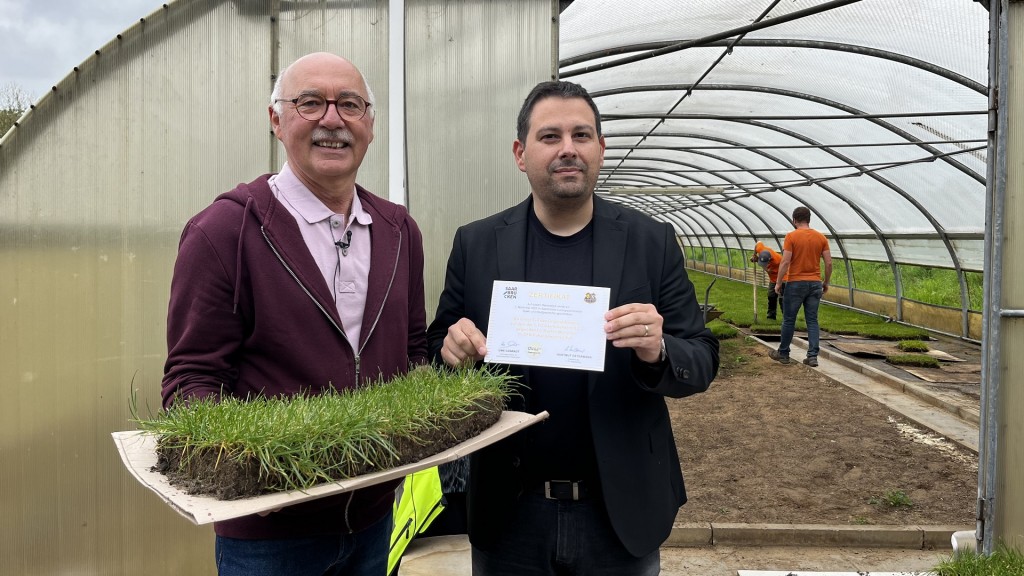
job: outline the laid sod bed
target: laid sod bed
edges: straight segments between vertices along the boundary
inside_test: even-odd
[[[259,398],[247,401],[232,398],[196,400],[178,404],[150,419],[136,419],[139,429],[158,436],[158,470],[174,485],[190,493],[211,495],[219,499],[235,499],[271,492],[308,488],[326,482],[344,479],[415,462],[445,450],[482,432],[497,421],[511,392],[511,377],[481,369],[453,371],[421,368],[385,384],[374,384],[355,391],[286,398]]]
[[[766,319],[767,300],[765,287],[757,287],[758,318],[756,324],[754,317],[753,290],[750,284],[718,277],[708,294],[708,303],[723,312],[720,321],[736,326],[747,328],[762,333],[780,333],[782,318],[781,310],[776,320]],[[855,335],[888,340],[927,340],[929,336],[926,330],[887,321],[882,317],[832,305],[823,300],[819,310],[819,326],[823,331],[843,335]],[[707,288],[716,277],[702,272],[688,269],[687,274],[693,283],[698,300],[703,303]],[[796,318],[795,329],[799,331],[807,330],[802,309]]]

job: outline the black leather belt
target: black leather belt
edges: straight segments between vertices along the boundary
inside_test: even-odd
[[[582,481],[553,480],[543,482],[540,486],[534,489],[533,491],[544,495],[545,498],[555,500],[564,500],[577,501],[589,499],[596,495],[589,484]]]

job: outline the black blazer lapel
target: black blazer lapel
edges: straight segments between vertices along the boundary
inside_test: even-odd
[[[521,281],[525,280],[526,258],[526,238],[528,226],[528,212],[530,204],[529,198],[512,209],[505,220],[506,226],[495,227],[496,253],[499,276],[498,280]]]
[[[628,232],[628,224],[618,219],[618,209],[595,196],[594,203],[594,247],[593,280],[595,286],[610,288],[610,306],[615,308],[619,299],[619,290],[626,260],[626,252]]]

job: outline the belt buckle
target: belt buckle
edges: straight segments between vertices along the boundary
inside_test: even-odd
[[[554,481],[544,481],[544,495],[546,499],[557,500],[558,498],[551,496],[551,488],[552,482],[559,483],[566,483],[571,485],[572,489],[572,501],[579,501],[579,484],[578,482],[563,480],[558,480]]]

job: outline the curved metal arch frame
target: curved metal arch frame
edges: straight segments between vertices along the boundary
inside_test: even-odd
[[[718,91],[731,91],[760,93],[805,100],[826,106],[854,115],[864,115],[863,111],[843,103],[819,96],[802,92],[765,86],[709,84],[694,85],[690,84],[667,84],[659,85],[636,86],[596,91],[590,94],[596,100],[601,97],[642,92],[685,91],[699,90]],[[901,138],[911,145],[915,145],[934,155],[976,181],[980,184],[985,185],[985,176],[978,173],[961,163],[947,156],[940,156],[942,152],[935,149],[929,144],[881,118],[868,118],[861,119],[875,124]],[[739,121],[742,119],[724,119],[721,121]],[[850,162],[851,165],[860,168],[859,164]],[[627,160],[627,156],[621,160]]]
[[[651,50],[650,54],[607,63],[599,67],[589,67],[565,73],[563,77],[579,75],[695,46],[732,48],[737,47],[775,47],[841,51],[897,62],[923,70],[987,96],[987,86],[940,66],[902,54],[853,44],[793,39],[756,39],[738,38],[708,41],[704,39],[691,42],[663,42],[624,46],[562,60],[559,67],[571,66],[598,57],[605,57],[617,53]],[[946,247],[957,274],[961,293],[961,307],[964,335],[968,329],[969,307],[965,274],[956,252],[944,230],[925,207],[892,183],[851,162],[850,167],[870,176],[908,200],[931,224]],[[961,163],[947,156],[940,156],[938,152],[912,135],[878,118],[867,118],[876,124],[919,146],[980,183],[985,184],[985,178]],[[897,318],[902,318],[902,289],[901,274],[883,233],[877,236],[885,249],[894,273],[897,291]],[[818,102],[849,112],[853,108],[812,95],[791,91],[782,91],[766,87],[743,87],[748,90],[771,93],[789,92],[789,95]],[[655,89],[686,89],[688,94],[695,89],[715,89],[705,85],[691,85],[687,87],[659,87]],[[734,36],[765,27],[761,22],[735,31]],[[615,91],[594,92],[593,97],[610,94]],[[866,223],[877,230],[866,215],[860,214]],[[822,186],[838,198],[843,196],[828,187]],[[834,150],[823,147],[829,153],[841,158]],[[619,167],[628,160],[628,155],[619,160]],[[764,127],[778,128],[772,125],[752,124]],[[634,92],[642,90],[634,88],[622,91]],[[724,87],[720,89],[737,89],[737,87]],[[676,50],[666,50],[672,46],[676,46]],[[728,36],[720,33],[719,38]],[[853,205],[843,197],[848,205]]]
[[[739,202],[735,203],[760,221],[775,239],[777,243],[781,246],[778,235],[773,228],[758,212]],[[746,219],[740,216],[728,206],[728,202],[715,202],[729,213],[746,227],[750,238],[753,239],[757,236],[747,223]],[[651,157],[638,158],[634,157],[633,160],[661,161],[691,167],[697,166],[677,160],[664,160]],[[728,177],[723,176],[711,169],[707,172],[743,189],[745,185],[734,182]],[[778,212],[784,218],[788,217],[778,207],[765,203],[771,208]],[[740,165],[723,158],[719,159],[724,163],[737,167]],[[662,212],[652,213],[646,210],[653,217],[658,218],[666,214]],[[694,179],[690,180],[699,185],[707,186],[708,184]],[[745,245],[737,235],[737,243],[741,246]],[[706,156],[716,158],[714,155],[702,153]],[[700,204],[690,201],[695,207]],[[696,150],[689,153],[697,154]],[[685,209],[686,205],[678,207]],[[652,191],[655,195],[658,191]],[[684,203],[680,200],[679,205]]]
[[[737,205],[761,222],[773,237],[778,245],[782,246],[779,236],[771,225],[761,216],[759,212],[733,198],[728,198],[720,200],[709,200],[708,203],[715,203],[721,205],[725,210],[729,200],[735,200]],[[701,155],[718,160],[728,165],[740,167],[741,165],[729,159],[705,152],[690,150],[691,154]],[[757,193],[746,190],[746,184],[733,182],[729,177],[723,176],[716,171],[709,170],[710,173],[744,190],[749,196],[753,196]],[[766,207],[775,211],[784,219],[790,218],[780,208],[772,204],[765,202]],[[694,167],[694,165],[677,160],[662,160],[651,157],[652,160],[669,162],[686,166]],[[731,214],[746,225],[746,220],[730,210]],[[754,231],[747,226],[751,239],[755,237]],[[655,213],[651,216],[659,217],[662,213]],[[852,286],[852,278],[849,278],[850,282],[848,285]],[[633,158],[638,161],[641,158]],[[759,177],[756,173],[752,175]],[[706,186],[706,183],[699,183]]]
[[[841,237],[827,218],[818,210],[814,210],[815,214],[821,219],[823,224],[828,228],[837,244],[843,257],[847,273],[849,300],[853,301],[855,286],[849,256]],[[871,228],[880,240],[886,237],[870,218],[858,207],[829,186],[818,183],[819,187],[825,190],[846,204],[861,217],[865,224]],[[902,318],[901,296],[902,292],[901,279],[895,258],[887,242],[881,241],[882,246],[895,279],[897,294],[897,317]],[[755,148],[749,150],[799,174],[804,175],[803,171],[790,165],[785,161],[767,152]],[[705,140],[731,145],[741,145],[741,143],[718,137],[696,134],[680,134],[674,136]],[[811,204],[805,200],[799,198],[785,187],[780,187],[776,190],[789,196],[798,202],[804,204]],[[767,201],[758,198],[767,206],[772,207],[781,212],[782,211]],[[757,198],[761,192],[751,193],[751,198]],[[751,175],[759,176],[752,170]],[[718,203],[726,200],[712,202]]]
[[[775,26],[859,2],[861,0],[828,0],[822,4],[775,17],[769,20],[758,18],[756,22],[751,24],[716,33],[693,40],[685,40],[669,44],[665,47],[653,50],[647,53],[630,56],[618,60],[585,67],[575,70],[562,73],[560,77],[565,78],[620,66],[674,52],[694,47],[703,46],[735,36],[743,36],[751,32]],[[559,65],[563,66],[562,62],[566,62],[565,67],[597,57],[584,54],[585,60],[576,61],[580,56],[560,61]],[[623,51],[615,49],[606,49],[599,52],[601,56],[606,56],[623,53]]]
[[[736,41],[719,40],[703,44],[700,47],[757,47],[800,48],[835,51],[856,54],[905,64],[931,73],[966,87],[983,95],[987,95],[987,86],[948,69],[913,57],[893,52],[860,45],[822,41],[793,39],[753,39],[743,38]],[[628,45],[617,47],[615,52],[601,51],[566,59],[559,62],[560,68],[577,64],[589,60],[604,57],[618,53],[653,51],[677,44],[670,41]]]
[[[965,275],[958,255],[945,230],[919,202],[899,187],[873,172],[862,171],[898,194],[914,206],[932,224],[938,238],[944,242],[957,274],[960,286],[961,298],[962,330],[967,333],[969,318],[969,305]],[[893,270],[896,285],[897,299],[897,319],[902,320],[902,275],[886,240],[888,236],[881,232],[867,215],[862,212],[855,204],[837,191],[819,182],[816,184],[830,192],[856,211],[875,232],[882,243],[890,260],[890,266]],[[774,130],[810,144],[818,144],[817,142],[798,133],[783,128],[752,121],[738,121],[744,123]],[[840,153],[828,147],[822,147],[822,150],[841,160],[849,160]],[[700,135],[686,135],[686,137],[697,138]],[[851,163],[851,167],[861,169],[858,165]],[[802,171],[793,170],[799,174],[804,175]],[[661,137],[671,137],[662,133]]]
[[[891,189],[912,204],[931,224],[946,247],[958,277],[961,299],[962,333],[966,335],[969,327],[969,299],[966,278],[956,251],[942,227],[928,210],[899,186],[854,162],[835,150],[797,132],[767,123],[740,119],[721,119],[727,121],[746,124],[775,131],[816,146]],[[662,85],[655,86],[626,88],[595,92],[592,96],[596,98],[613,94],[654,91],[703,90],[743,90],[804,99],[854,114],[864,114],[860,110],[825,98],[800,92],[759,86],[705,85]],[[866,118],[871,122],[899,136],[941,159],[971,178],[983,184],[986,179],[961,163],[946,156],[940,156],[941,152],[899,128],[879,118]],[[897,319],[902,320],[902,282],[896,266],[894,270],[897,293]],[[619,165],[628,160],[628,155],[621,158]],[[878,236],[884,245],[886,235]],[[692,135],[693,138],[704,139],[702,135]],[[659,133],[658,137],[665,137],[669,135]],[[619,136],[639,134],[613,134]],[[862,213],[862,217],[867,222],[868,218]],[[849,206],[853,204],[844,199]]]
[[[733,166],[743,172],[761,178],[766,184],[770,184],[768,180],[753,172],[731,159],[707,152],[696,150],[686,150],[691,154],[705,156],[720,161],[725,164]],[[772,235],[781,249],[782,243],[772,226],[755,210],[738,202],[739,198],[728,198],[727,200],[735,200],[752,215],[759,220]],[[722,171],[714,170],[704,170],[724,180],[728,181],[738,188],[744,189],[748,196],[754,196],[757,192],[746,190],[746,184],[733,182],[730,178],[721,175]],[[649,161],[658,161],[683,165],[692,167],[696,166],[674,159],[665,159],[653,157],[633,157],[634,160]],[[768,203],[764,203],[770,208],[775,210],[785,219],[790,218],[780,208]]]

